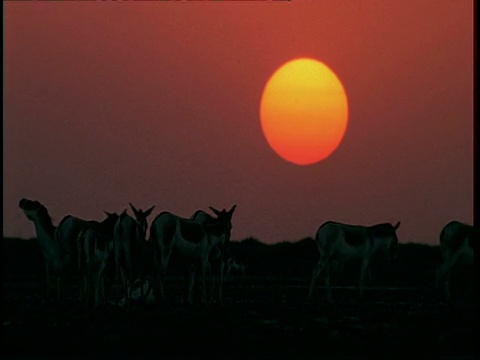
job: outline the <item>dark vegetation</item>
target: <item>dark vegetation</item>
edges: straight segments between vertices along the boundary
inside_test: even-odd
[[[36,241],[6,238],[3,245],[3,357],[11,359],[43,359],[93,356],[111,359],[186,359],[303,359],[474,359],[474,307],[471,269],[458,268],[454,273],[457,288],[454,305],[445,304],[435,284],[435,273],[442,261],[439,247],[417,244],[399,244],[396,263],[386,264],[379,258],[372,263],[372,280],[364,298],[360,300],[354,286],[358,286],[359,264],[350,264],[332,278],[336,304],[328,304],[321,287],[316,290],[314,303],[305,304],[312,271],[319,258],[318,250],[312,239],[266,245],[252,238],[231,243],[230,253],[237,261],[247,263],[245,277],[235,276],[226,279],[224,288],[225,306],[196,304],[189,306],[182,304],[182,272],[173,255],[168,272],[167,302],[158,306],[136,306],[128,310],[109,306],[99,309],[87,308],[78,301],[78,286],[72,283],[68,299],[59,305],[45,293],[45,269],[43,256]]]

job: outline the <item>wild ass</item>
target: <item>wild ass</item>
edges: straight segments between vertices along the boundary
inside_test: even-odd
[[[81,267],[84,271],[84,291],[86,305],[91,298],[90,291],[93,287],[94,293],[94,304],[96,308],[100,303],[100,295],[103,300],[103,304],[105,304],[104,282],[104,272],[108,261],[113,253],[114,241],[113,234],[115,225],[120,215],[114,213],[109,215],[106,220],[96,226],[88,227],[84,227],[80,232],[77,243],[79,244],[79,259]]]
[[[148,225],[147,219],[153,210],[155,206],[153,206],[146,211],[138,210],[130,203],[129,204],[136,218],[133,218],[124,211],[117,220],[114,230],[114,243],[115,263],[117,284],[121,282],[127,306],[131,297],[130,290],[134,280],[138,277],[143,281],[143,270],[141,269],[142,263],[145,259],[146,253],[146,233]],[[118,294],[119,287],[116,289]],[[153,257],[154,254],[149,254]]]
[[[210,300],[215,301],[215,274],[217,274],[218,286],[218,299],[221,304],[223,301],[223,284],[228,256],[228,248],[230,240],[230,231],[226,235],[225,241],[220,242],[209,251],[207,270],[210,281]],[[209,207],[211,211],[215,213],[216,218],[202,210],[198,210],[192,215],[191,219],[198,221],[202,223],[211,222],[219,219],[227,213],[225,209],[219,211],[212,207]]]
[[[56,283],[57,300],[60,300],[60,278],[64,263],[64,257],[59,248],[54,241],[55,226],[53,225],[52,220],[45,206],[38,201],[22,198],[19,202],[19,207],[25,214],[27,218],[33,222],[35,227],[37,240],[39,243],[43,254],[45,258],[46,272],[46,278],[47,290],[50,290],[50,275],[54,276]]]
[[[396,231],[401,223],[399,222],[393,226],[389,223],[385,223],[372,226],[349,225],[330,221],[321,225],[316,233],[315,240],[320,253],[320,259],[313,273],[309,292],[307,300],[311,300],[313,291],[316,281],[320,274],[326,271],[327,300],[333,303],[330,285],[330,271],[335,261],[343,264],[355,259],[362,259],[359,290],[361,296],[363,295],[364,281],[368,271],[370,260],[378,253],[383,252],[388,260],[393,259],[395,249],[398,242]]]
[[[72,215],[65,216],[60,222],[55,232],[55,242],[59,248],[65,255],[65,262],[69,267],[78,269],[82,280],[80,288],[80,299],[85,296],[85,292],[87,284],[87,272],[85,260],[85,249],[84,238],[83,236],[79,236],[82,231],[90,228],[97,231],[101,234],[109,231],[113,233],[113,228],[118,217],[117,214],[104,211],[107,217],[101,222],[93,220],[85,220]]]
[[[179,255],[185,259],[191,264],[188,276],[188,282],[186,294],[186,302],[192,303],[192,290],[193,286],[195,265],[200,265],[201,269],[202,283],[202,291],[201,302],[206,303],[206,272],[211,250],[217,246],[223,247],[229,241],[232,227],[231,220],[236,204],[228,211],[225,210],[219,211],[211,207],[210,208],[218,217],[213,219],[207,218],[203,222],[196,220],[183,218],[168,212],[162,212],[153,220],[150,230],[150,240],[155,242],[156,246],[156,250],[159,254],[157,257],[159,278],[157,282],[160,288],[160,295],[163,300],[165,297],[164,290],[164,286],[166,271],[172,251],[175,248]],[[222,301],[221,288],[220,289],[220,301]]]
[[[451,288],[450,280],[452,269],[458,264],[473,265],[474,246],[478,244],[480,231],[473,226],[457,221],[452,221],[444,226],[440,234],[440,245],[444,261],[437,272],[437,282],[439,286],[443,285],[443,289],[447,302],[450,302],[450,286]]]

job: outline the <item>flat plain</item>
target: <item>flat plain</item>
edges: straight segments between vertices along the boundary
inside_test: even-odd
[[[57,303],[51,294],[46,294],[44,274],[37,268],[36,273],[23,268],[12,275],[13,266],[11,257],[3,283],[3,337],[2,354],[4,359],[39,359],[99,357],[105,359],[362,359],[473,359],[475,354],[475,320],[477,316],[472,287],[459,287],[452,304],[446,304],[434,284],[408,281],[378,282],[367,288],[363,298],[359,298],[355,283],[349,284],[338,280],[338,285],[333,288],[334,304],[327,303],[324,288],[318,286],[310,303],[306,302],[310,277],[290,268],[292,274],[268,275],[268,270],[227,277],[224,286],[224,304],[184,304],[182,276],[170,275],[166,283],[167,298],[164,303],[153,305],[133,305],[129,310],[110,304],[100,308],[88,307],[78,300],[79,289],[77,284],[71,283],[63,303]],[[107,295],[109,300],[113,300],[113,288]]]

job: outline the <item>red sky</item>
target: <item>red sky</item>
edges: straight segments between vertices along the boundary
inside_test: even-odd
[[[293,241],[312,235],[323,222],[331,220],[364,225],[402,221],[398,231],[399,241],[437,244],[440,230],[451,219],[473,223],[473,1],[420,1],[317,1],[295,0],[288,2],[187,2],[4,2],[4,236],[34,237],[34,227],[17,206],[22,196],[40,201],[47,207],[56,225],[67,213],[90,219],[104,219],[103,210],[121,212],[130,202],[143,209],[155,204],[154,216],[165,209],[187,218],[200,208],[237,206],[233,221],[232,239],[239,240],[252,236],[264,242]],[[328,159],[305,168],[286,162],[272,151],[261,132],[259,105],[263,87],[275,70],[287,61],[303,56],[311,57],[326,63],[343,82],[349,102],[349,120],[344,140]]]

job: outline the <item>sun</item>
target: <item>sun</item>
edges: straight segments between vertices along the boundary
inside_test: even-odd
[[[266,84],[260,101],[260,117],[263,133],[269,145],[281,158],[298,165],[310,165],[325,159],[336,150],[344,136],[346,130],[348,118],[348,104],[345,89],[337,76],[328,66],[321,62],[310,58],[298,58],[284,64],[274,72]]]

